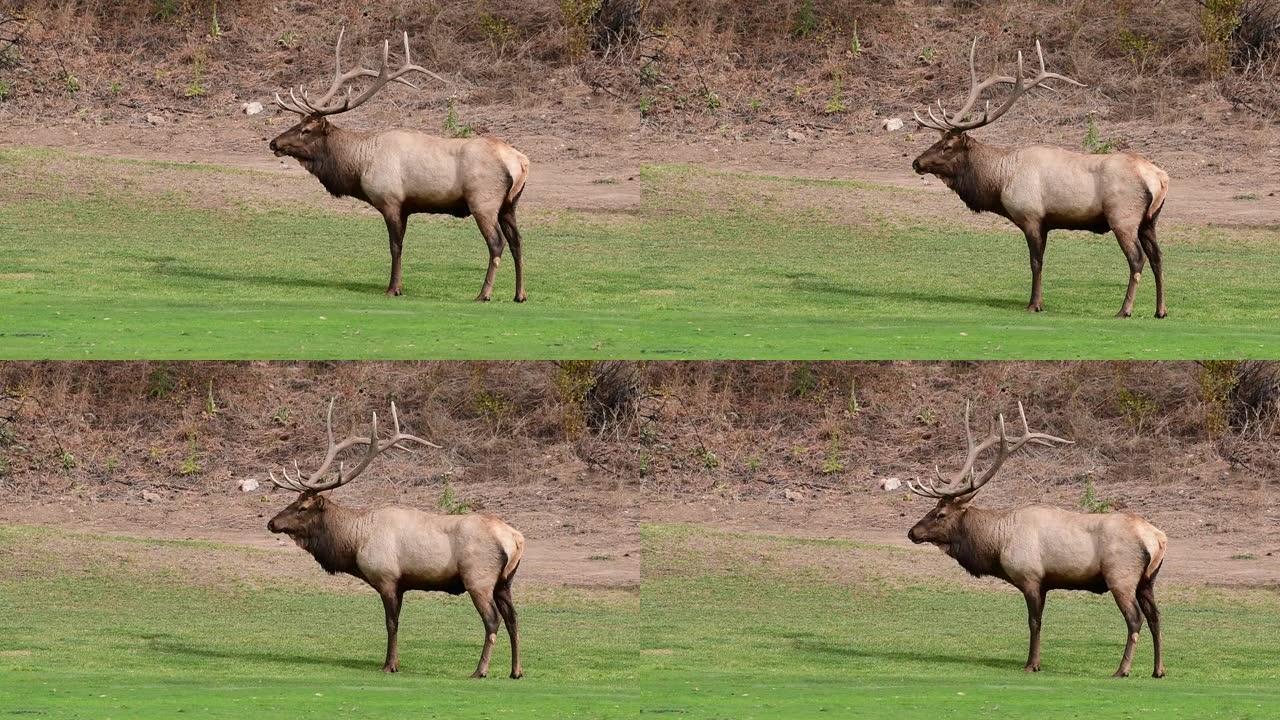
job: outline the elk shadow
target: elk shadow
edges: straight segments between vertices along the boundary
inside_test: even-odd
[[[942,653],[932,653],[909,649],[877,648],[876,649],[834,644],[815,640],[796,639],[795,646],[798,650],[848,659],[862,659],[878,661],[900,661],[928,664],[942,664],[968,666],[980,665],[1000,670],[1021,670],[1024,658],[1019,658],[971,655],[957,655]]]
[[[819,279],[808,274],[785,274],[794,290],[826,296],[842,296],[848,298],[876,298],[891,300],[937,304],[992,308],[1007,311],[1025,311],[1026,302],[1022,300],[991,297],[981,297],[910,290],[863,290],[847,285]]]
[[[272,275],[228,274],[171,265],[165,265],[155,269],[156,274],[172,277],[215,283],[237,283],[276,288],[281,287],[332,290],[336,289],[366,295],[373,293],[381,293],[385,288],[381,283],[373,282],[327,280],[319,278],[291,278]]]
[[[271,652],[247,649],[218,648],[194,645],[186,642],[170,639],[157,638],[151,640],[149,644],[152,651],[162,654],[203,659],[228,660],[240,662],[262,662],[324,666],[360,670],[377,670],[381,661],[375,658],[365,659],[322,657],[281,652]]]

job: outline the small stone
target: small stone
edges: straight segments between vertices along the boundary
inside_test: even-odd
[[[796,142],[801,142],[807,139],[804,133],[791,129],[786,130],[786,138],[791,141]]]
[[[900,489],[902,486],[901,480],[896,477],[887,477],[889,478],[884,478],[879,481],[879,486],[882,491],[894,491]]]
[[[784,492],[784,498],[789,501],[794,502],[802,501],[804,498],[803,494],[798,491],[787,489]]]
[[[893,132],[902,129],[904,126],[904,122],[899,118],[887,118],[881,121],[881,125],[882,129],[888,132]]]
[[[163,116],[156,114],[148,113],[146,116],[146,121],[153,126],[157,126],[161,125],[165,123],[165,119]]]
[[[259,114],[263,112],[264,108],[263,104],[256,101],[244,103],[242,106],[242,110],[245,114],[250,116]]]
[[[238,484],[239,489],[243,492],[252,492],[256,490],[261,486],[258,480],[252,478],[248,478],[240,481]]]
[[[154,492],[144,490],[142,493],[142,497],[146,502],[150,503],[154,503],[158,502],[162,499],[160,495]]]

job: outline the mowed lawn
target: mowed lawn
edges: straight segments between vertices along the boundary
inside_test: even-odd
[[[316,566],[297,574],[298,556],[219,545],[92,536],[13,526],[0,528],[0,714],[53,718],[388,718],[634,718],[639,709],[636,672],[638,602],[634,592],[570,590],[516,585],[515,596],[522,626],[524,680],[509,680],[509,645],[502,631],[488,679],[471,680],[484,631],[468,598],[410,592],[400,623],[401,672],[391,676],[380,672],[386,636],[378,596],[326,575]]]
[[[1151,639],[1145,625],[1130,678],[1111,679],[1123,649],[1125,627],[1110,596],[1053,592],[1045,609],[1042,673],[1023,673],[1027,636],[1025,604],[1013,589],[969,581],[957,565],[952,573],[932,578],[918,568],[923,551],[816,540],[800,540],[672,526],[648,526],[644,535],[645,562],[641,604],[644,626],[641,670],[646,711],[684,718],[965,718],[1273,718],[1280,714],[1280,668],[1274,651],[1280,640],[1280,599],[1272,589],[1228,590],[1170,586],[1157,587],[1164,625],[1167,678],[1151,679]]]
[[[955,219],[911,212],[921,192],[860,183],[786,180],[670,166],[643,170],[643,202],[633,213],[598,213],[523,209],[529,303],[513,304],[514,272],[508,256],[500,269],[493,303],[475,304],[488,256],[471,220],[415,217],[405,248],[405,297],[383,296],[389,265],[384,226],[378,217],[328,197],[314,180],[241,169],[81,158],[44,150],[0,150],[0,310],[0,358],[297,359],[368,358],[679,358],[1238,358],[1280,353],[1280,232],[1275,228],[1164,227],[1170,319],[1154,320],[1151,274],[1145,275],[1133,319],[1115,320],[1128,272],[1113,238],[1077,233],[1054,234],[1046,262],[1046,313],[1024,312],[1029,286],[1025,242],[1011,226],[974,225],[956,199]],[[247,187],[282,183],[307,201],[274,205]],[[810,206],[822,195],[854,202],[860,211],[823,211]],[[154,171],[165,183],[124,182]],[[211,186],[221,201],[204,200]]]

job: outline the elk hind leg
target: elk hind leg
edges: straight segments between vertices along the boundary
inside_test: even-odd
[[[489,261],[485,279],[480,292],[476,299],[477,302],[488,302],[491,298],[495,278],[505,245],[505,238],[499,225],[497,217],[498,213],[490,210],[473,212],[476,222],[486,242],[489,253]]]
[[[491,655],[496,639],[500,621],[498,609],[494,597],[494,591],[492,587],[469,588],[468,591],[477,611],[480,615],[485,629],[485,638],[480,659],[476,669],[471,678],[487,678]]]
[[[1139,238],[1142,249],[1149,259],[1151,268],[1155,283],[1156,295],[1156,305],[1155,318],[1167,318],[1167,311],[1164,300],[1161,251],[1159,246],[1155,229],[1156,218],[1144,220],[1139,229]]]
[[[1162,640],[1160,632],[1160,620],[1159,611],[1156,605],[1152,579],[1145,579],[1138,588],[1137,600],[1149,626],[1153,640],[1154,656],[1153,678],[1161,678],[1165,676],[1165,670],[1162,658]]]
[[[526,301],[527,297],[524,285],[522,251],[522,239],[516,221],[514,205],[507,205],[498,213],[502,232],[509,244],[515,269],[516,287],[514,301],[518,303]]]
[[[1123,318],[1131,317],[1137,289],[1145,261],[1144,254],[1136,233],[1119,225],[1113,225],[1114,232],[1122,250],[1125,254],[1129,268],[1129,278],[1126,293],[1122,307],[1117,316]]]
[[[1124,651],[1120,665],[1112,677],[1129,677],[1134,653],[1141,629],[1142,617],[1134,588],[1130,586],[1120,586],[1112,585],[1111,589],[1116,602],[1125,619],[1128,632]]]
[[[494,598],[499,612],[507,629],[511,646],[511,678],[518,679],[524,675],[520,661],[518,626],[517,616],[512,597],[510,583],[504,582],[495,587]]]

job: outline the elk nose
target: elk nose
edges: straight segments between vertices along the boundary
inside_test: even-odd
[[[274,533],[278,532],[278,529],[274,518],[268,522],[267,527],[270,532]]]
[[[920,173],[920,167],[919,160],[913,160],[912,167],[914,172]]]
[[[269,149],[273,152],[277,150],[277,144],[275,139],[272,139],[269,143]]]

